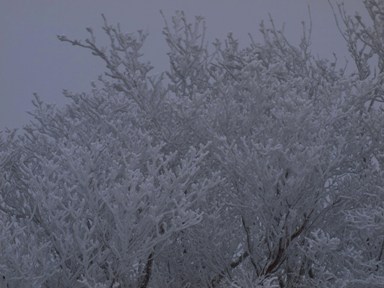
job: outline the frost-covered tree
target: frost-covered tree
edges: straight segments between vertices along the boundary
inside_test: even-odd
[[[338,62],[312,57],[310,47],[311,28],[304,26],[301,42],[294,46],[273,23],[260,25],[262,41],[257,42],[252,38],[249,46],[242,49],[233,35],[211,44],[205,39],[204,19],[198,17],[191,24],[181,11],[165,22],[164,35],[169,48],[169,69],[157,77],[151,76],[151,65],[143,61],[141,51],[147,35],[143,33],[127,34],[104,20],[103,28],[110,43],[105,47],[99,44],[92,29],[88,28],[89,37],[82,41],[59,36],[60,40],[88,50],[106,64],[106,71],[86,94],[63,92],[70,100],[66,108],[47,105],[36,96],[34,102],[33,120],[19,135],[4,131],[0,139],[0,220],[3,228],[0,232],[0,271],[9,287],[246,287],[379,287],[383,281],[384,218],[383,179],[382,81],[383,77],[382,18],[384,11],[380,1],[369,0],[365,4],[373,25],[365,24],[361,17],[349,17],[340,4],[334,11],[356,67],[352,75],[338,68]]]

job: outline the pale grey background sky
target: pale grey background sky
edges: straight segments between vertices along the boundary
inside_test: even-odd
[[[278,25],[285,23],[288,38],[296,44],[301,36],[301,20],[308,20],[307,4],[310,4],[313,23],[312,52],[322,57],[330,57],[334,51],[341,61],[346,54],[346,48],[336,27],[330,6],[327,0],[0,0],[0,130],[20,127],[30,119],[26,111],[32,109],[31,101],[35,92],[48,102],[63,105],[66,101],[62,95],[62,90],[65,89],[76,92],[87,92],[90,87],[90,81],[95,80],[104,68],[101,61],[92,56],[89,52],[58,41],[55,35],[63,34],[71,38],[83,39],[86,35],[85,27],[92,27],[101,34],[102,19],[100,15],[104,13],[112,24],[119,22],[127,32],[134,32],[140,28],[149,33],[145,50],[147,57],[159,72],[167,68],[166,46],[162,36],[163,19],[158,11],[162,10],[167,17],[171,17],[176,10],[184,10],[188,18],[192,20],[195,15],[205,16],[207,26],[207,39],[212,40],[216,38],[222,39],[231,31],[244,45],[248,43],[248,32],[257,40],[260,36],[258,29],[261,20],[268,20],[268,12],[272,15]],[[345,0],[345,6],[352,14],[356,11],[363,14],[364,10],[362,0]]]

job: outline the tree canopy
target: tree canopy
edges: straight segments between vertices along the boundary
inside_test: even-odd
[[[181,11],[168,21],[165,17],[164,37],[168,45],[169,68],[158,76],[151,76],[152,65],[142,60],[141,50],[147,36],[144,32],[126,33],[117,25],[111,25],[104,16],[104,30],[110,43],[105,47],[99,45],[92,29],[88,27],[89,37],[83,41],[58,35],[60,41],[88,50],[106,65],[105,71],[88,93],[63,92],[71,101],[64,108],[46,104],[36,95],[34,102],[33,121],[18,134],[13,131],[3,131],[0,136],[0,252],[0,280],[10,287],[128,287],[234,287],[381,287],[384,282],[384,174],[383,86],[384,76],[384,5],[380,0],[364,0],[371,21],[367,24],[359,15],[349,16],[340,4],[333,7],[338,26],[346,42],[355,66],[352,72],[340,68],[336,60],[320,59],[311,55],[310,30],[304,30],[299,45],[293,45],[273,23],[259,25],[263,41],[251,40],[247,47],[241,48],[233,35],[211,43],[205,38],[205,24],[200,16],[190,23]]]

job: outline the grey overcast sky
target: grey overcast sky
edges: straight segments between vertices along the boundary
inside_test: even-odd
[[[86,36],[85,27],[92,27],[101,34],[102,19],[100,15],[104,13],[111,24],[119,23],[128,32],[134,32],[141,28],[149,34],[145,48],[146,57],[156,67],[156,71],[167,69],[166,46],[162,36],[163,19],[159,12],[161,9],[168,18],[172,16],[176,10],[183,10],[191,21],[195,15],[203,16],[207,21],[207,40],[222,39],[231,31],[244,46],[248,43],[248,33],[252,34],[257,41],[260,36],[258,29],[261,20],[268,20],[268,12],[272,15],[278,27],[284,22],[288,38],[296,45],[300,37],[302,20],[308,21],[308,3],[311,8],[313,26],[312,51],[321,57],[330,57],[334,51],[342,62],[346,53],[345,45],[337,30],[331,9],[327,0],[0,0],[0,131],[6,128],[17,128],[28,122],[30,118],[26,112],[32,109],[31,101],[35,92],[41,96],[46,102],[62,105],[67,101],[62,95],[63,88],[75,92],[86,92],[90,90],[90,82],[103,72],[104,67],[101,62],[86,51],[58,41],[56,35],[63,34],[71,38],[82,39]],[[345,0],[346,10],[353,14],[357,12],[364,14],[362,0]]]

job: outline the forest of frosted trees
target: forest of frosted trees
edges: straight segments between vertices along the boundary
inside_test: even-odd
[[[65,36],[58,36],[60,41],[88,51],[105,64],[105,70],[88,93],[64,92],[70,103],[62,107],[46,104],[36,95],[34,102],[33,121],[20,131],[1,131],[0,139],[0,287],[36,288],[66,287],[79,288],[241,288],[261,287],[272,288],[304,287],[384,288],[384,84],[384,2],[380,0],[364,0],[368,19],[346,13],[342,5],[333,5],[336,25],[347,45],[351,61],[346,69],[335,59],[320,59],[311,55],[310,25],[304,26],[300,43],[293,45],[271,21],[260,24],[261,42],[251,38],[248,47],[241,48],[234,35],[212,42],[205,38],[204,20],[199,16],[190,22],[181,11],[165,21],[163,33],[168,46],[169,69],[153,77],[151,64],[142,60],[142,49],[147,35],[141,32],[127,34],[104,17],[103,30],[109,41],[109,46],[102,45],[90,27],[88,39],[74,40]]]

